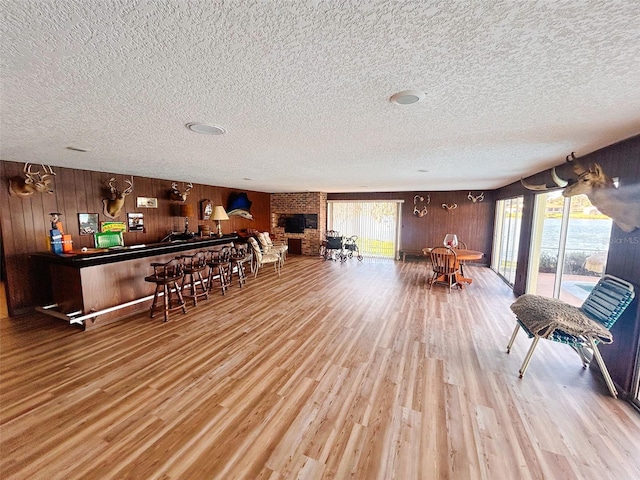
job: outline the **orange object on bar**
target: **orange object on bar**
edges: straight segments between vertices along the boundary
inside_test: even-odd
[[[62,246],[63,244],[63,252],[67,253],[72,251],[73,247],[72,245],[73,243],[72,239],[70,234],[64,234],[63,237]]]

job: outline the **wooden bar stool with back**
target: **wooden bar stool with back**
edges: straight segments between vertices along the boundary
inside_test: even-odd
[[[168,316],[169,312],[177,309],[182,309],[183,313],[186,313],[186,305],[177,282],[183,278],[183,262],[179,259],[173,259],[166,263],[150,263],[154,270],[152,275],[145,277],[145,281],[152,283],[156,285],[153,301],[150,310],[150,317],[153,318],[155,309],[157,308],[158,296],[163,295],[163,302],[164,322],[168,321]]]

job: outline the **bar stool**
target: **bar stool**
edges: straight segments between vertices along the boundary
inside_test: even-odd
[[[231,259],[231,268],[229,272],[229,285],[232,280],[234,265],[237,271],[239,287],[242,288],[243,284],[246,284],[246,279],[244,263],[251,260],[251,257],[248,251],[248,248],[246,244],[242,245],[236,245],[232,248]]]
[[[231,246],[225,246],[220,249],[209,251],[206,263],[209,267],[208,280],[208,290],[211,291],[213,287],[213,283],[217,274],[222,294],[224,295],[228,286],[228,282],[229,272],[231,268]]]
[[[145,277],[145,281],[156,284],[154,296],[150,311],[150,318],[153,318],[157,303],[158,297],[162,292],[163,300],[164,322],[168,321],[168,313],[173,310],[180,309],[186,314],[186,305],[177,283],[183,276],[183,265],[181,259],[173,259],[166,263],[150,263],[154,270],[152,275]]]
[[[181,286],[183,298],[192,298],[195,306],[199,297],[203,297],[204,299],[208,299],[208,292],[203,278],[202,273],[207,267],[207,254],[203,250],[192,255],[182,255],[177,258],[183,261],[183,274]],[[189,294],[186,292],[188,287]]]

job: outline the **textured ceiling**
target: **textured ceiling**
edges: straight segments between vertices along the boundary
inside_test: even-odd
[[[580,156],[640,132],[640,11],[636,0],[515,1],[260,1],[2,0],[0,158],[270,192],[301,191],[413,191],[493,189],[561,162],[571,150]],[[389,102],[392,93],[409,88],[424,90],[426,98],[418,104],[402,106]],[[221,124],[228,133],[211,137],[190,132],[183,125],[193,121]],[[69,151],[68,146],[88,149],[87,153]]]

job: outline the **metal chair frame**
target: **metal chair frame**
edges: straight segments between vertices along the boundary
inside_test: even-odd
[[[610,329],[613,325],[624,312],[635,296],[634,288],[631,283],[611,275],[604,275],[596,285],[580,308],[584,315]],[[569,334],[561,330],[556,329],[547,339],[552,341],[569,345],[578,353],[582,362],[583,368],[587,368],[591,360],[585,350],[591,353],[591,357],[595,358],[609,390],[613,398],[617,397],[617,391],[604,361],[597,347],[599,341],[591,336],[577,336]],[[517,322],[507,347],[507,353],[510,353],[519,329],[522,328],[533,341],[519,370],[519,377],[523,378],[541,337],[535,334],[528,329],[521,319],[516,317]]]

